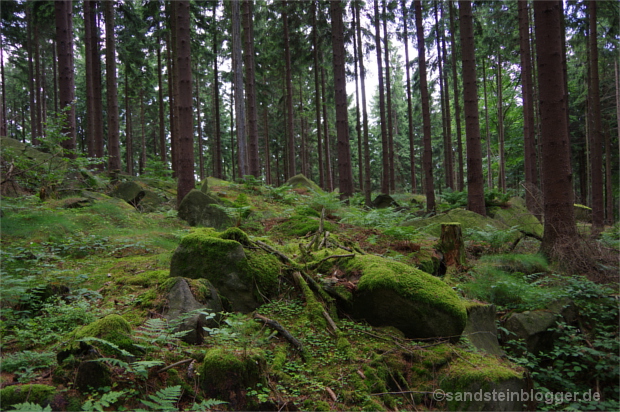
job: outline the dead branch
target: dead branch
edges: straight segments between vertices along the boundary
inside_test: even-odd
[[[189,358],[191,359],[186,359],[176,362],[161,369],[157,371],[158,374],[175,367],[186,363],[192,362],[194,359]]]
[[[335,403],[337,400],[337,396],[330,387],[325,387],[326,392],[327,392]]]
[[[253,318],[264,322],[268,326],[280,333],[288,342],[300,352],[303,352],[303,346],[301,342],[293,336],[280,324],[276,321],[268,318],[257,313],[255,313]]]
[[[348,258],[355,257],[355,254],[351,253],[352,254],[338,255],[332,255],[322,259],[320,261],[309,266],[309,269],[315,269],[319,267],[322,263],[330,259]]]
[[[255,239],[254,243],[259,247],[267,252],[275,255],[283,262],[287,264],[293,264],[293,261],[287,256],[281,252],[261,241]]]
[[[327,311],[323,310],[323,315],[334,334],[338,334],[339,330],[337,326]]]

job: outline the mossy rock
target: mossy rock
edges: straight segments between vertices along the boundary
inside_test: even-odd
[[[498,337],[498,333],[496,323],[496,309],[494,305],[472,304],[474,305],[468,305],[467,310],[468,318],[466,326],[463,332],[463,337],[469,341],[475,348],[486,353],[497,356],[501,356],[504,354],[499,344]]]
[[[144,212],[151,212],[155,211],[163,205],[166,200],[157,194],[144,183],[136,181],[125,181],[116,185],[110,194],[113,197],[121,199],[125,201],[137,209]]]
[[[528,311],[511,315],[504,324],[505,328],[514,334],[514,339],[523,339],[526,345],[527,351],[534,354],[537,354],[542,351],[547,352],[553,348],[554,340],[557,334],[551,330],[556,324],[560,314],[547,310],[536,310],[534,311]]]
[[[322,192],[322,189],[315,183],[302,174],[299,174],[294,176],[287,180],[286,185],[290,185],[295,189],[308,189],[312,191],[318,192]]]
[[[40,384],[31,384],[27,385],[16,385],[8,386],[0,390],[0,404],[3,410],[8,410],[11,406],[27,402],[45,407],[53,403],[57,389],[52,386]]]
[[[276,257],[264,252],[252,250],[245,251],[241,242],[248,242],[247,235],[238,228],[232,228],[221,233],[209,228],[196,228],[188,235],[184,237],[172,257],[170,276],[179,276],[194,279],[204,278],[212,283],[229,306],[225,309],[243,312],[250,312],[256,309],[262,302],[262,295],[270,296],[275,289],[281,268],[281,264]]]
[[[214,205],[220,205],[220,201],[214,197],[199,190],[193,189],[184,197],[179,206],[178,213],[179,218],[183,219],[191,226],[212,227],[219,230],[232,226],[232,222],[226,212]]]
[[[592,210],[591,208],[584,205],[578,204],[574,204],[574,209],[575,219],[580,222],[591,223],[592,221]]]
[[[102,339],[110,342],[125,350],[135,353],[138,351],[131,338],[132,332],[130,324],[122,317],[116,314],[112,314],[100,319],[99,319],[72,332],[72,336],[76,339],[80,339],[88,337],[92,337]],[[108,352],[117,352],[107,346],[102,345],[101,349]]]
[[[295,215],[281,223],[271,230],[281,233],[286,236],[293,237],[302,237],[309,233],[313,233],[319,230],[320,223],[320,219],[312,216]],[[324,231],[334,232],[338,227],[330,221],[324,221]]]
[[[517,227],[520,231],[538,238],[542,238],[543,234],[543,225],[527,208],[523,199],[516,197],[510,199],[508,207],[494,207],[489,209],[489,214],[492,218],[501,222],[508,227]]]
[[[372,207],[378,209],[382,209],[390,207],[399,207],[399,205],[392,196],[391,196],[387,194],[379,194],[373,201],[372,199],[371,205]]]
[[[454,341],[460,335],[466,325],[467,315],[463,302],[452,288],[438,278],[403,263],[371,255],[365,255],[341,261],[340,264],[347,274],[362,274],[357,287],[345,309],[355,318],[364,319],[374,326],[393,326],[399,329],[409,338],[422,338],[451,337]]]
[[[439,379],[439,386],[446,395],[447,409],[451,411],[518,411],[523,410],[523,404],[520,397],[521,391],[526,389],[526,383],[522,373],[508,364],[495,357],[472,353],[456,349],[460,354],[450,361],[449,367],[445,369],[446,373]],[[501,393],[503,395],[512,393],[511,399],[507,399],[503,396],[496,396]]]
[[[201,183],[200,187],[200,191],[203,193],[208,194],[209,192],[209,184],[208,179],[206,179]]]
[[[208,397],[219,399],[228,402],[232,410],[248,410],[248,400],[246,395],[248,388],[255,388],[257,384],[263,382],[263,373],[267,367],[263,352],[255,349],[241,350],[219,347],[207,349],[200,372],[202,387]]]
[[[83,392],[98,390],[102,388],[111,386],[112,382],[110,369],[103,363],[95,360],[87,360],[80,364],[77,371],[74,383],[75,387]]]

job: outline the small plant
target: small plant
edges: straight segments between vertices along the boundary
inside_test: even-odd
[[[36,370],[49,368],[56,364],[56,355],[52,352],[45,352],[24,351],[6,355],[2,360],[2,371],[7,372],[14,372],[21,383],[29,382],[34,378]]]
[[[468,228],[463,231],[466,239],[483,246],[490,253],[500,253],[508,250],[512,242],[516,236],[519,236],[519,231],[517,226],[514,226],[508,229],[503,230],[489,224],[484,228]]]
[[[287,184],[277,187],[270,186],[266,186],[267,192],[267,198],[271,199],[280,203],[291,205],[298,201],[299,195],[295,192],[291,190],[292,186]]]

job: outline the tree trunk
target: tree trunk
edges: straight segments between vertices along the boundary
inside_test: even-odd
[[[453,2],[448,2],[448,4],[450,15],[450,34],[451,38],[452,60],[453,87],[454,91],[455,114],[457,137],[458,159],[458,168],[457,191],[464,191],[464,165],[462,141],[460,99],[460,95],[458,85],[456,49],[455,33],[454,14]]]
[[[459,9],[461,34],[463,74],[463,80],[466,127],[467,151],[468,209],[485,217],[486,215],[484,192],[484,180],[482,168],[482,159],[479,124],[476,65],[475,58],[473,23],[473,18],[470,0],[459,1]]]
[[[503,99],[502,63],[501,56],[501,49],[498,49],[498,65],[497,84],[498,106],[498,131],[499,153],[499,179],[498,186],[502,193],[506,193],[505,159],[504,146],[504,126],[503,122],[504,118]]]
[[[387,108],[386,106],[388,150],[389,184],[390,192],[395,191],[395,169],[394,134],[392,98],[391,87],[390,64],[389,43],[389,38],[387,28],[387,0],[383,0],[383,15],[384,44],[386,83],[386,92]]]
[[[265,157],[265,167],[266,185],[272,185],[271,172],[271,161],[269,135],[269,131],[268,112],[266,104],[264,107],[263,119],[264,117],[264,135]]]
[[[365,84],[365,78],[364,57],[362,44],[360,10],[360,4],[356,2],[356,15],[358,23],[357,30],[358,52],[361,81],[362,111],[363,113],[364,137],[364,175],[365,179],[364,186],[365,205],[369,205],[371,201],[371,189],[370,162],[369,133],[367,107]]]
[[[213,35],[213,49],[214,59],[213,63],[214,69],[214,75],[213,87],[214,91],[213,95],[214,101],[215,131],[215,147],[213,151],[214,173],[215,177],[221,179],[223,178],[222,165],[222,142],[220,118],[220,100],[219,96],[220,92],[219,87],[218,56],[218,50],[217,29],[215,29]],[[217,7],[218,2],[216,0],[213,4],[213,12],[214,26],[216,25]]]
[[[114,23],[114,1],[104,2],[106,41],[106,73],[107,95],[107,112],[108,134],[108,170],[112,172],[120,171],[122,167],[121,164],[120,143],[119,130],[119,114],[117,84],[115,48]]]
[[[317,1],[313,1],[312,5],[313,21],[313,35],[312,39],[313,43],[314,74],[315,92],[315,113],[316,119],[317,139],[318,161],[319,177],[320,181],[319,185],[323,190],[327,187],[325,179],[323,158],[322,137],[321,114],[321,102],[322,102],[320,90],[319,75],[320,70],[319,66],[319,62],[317,15]]]
[[[129,96],[129,84],[128,77],[129,67],[126,67],[125,72],[125,118],[126,122],[125,137],[126,168],[128,175],[134,175],[133,164],[133,136],[131,116],[132,111],[130,107]]]
[[[450,103],[449,79],[448,71],[446,67],[448,64],[445,30],[441,29],[441,38],[443,62],[444,71],[443,69],[444,96],[446,111],[446,134],[447,138],[446,145],[448,148],[449,155],[447,156],[448,164],[447,170],[449,173],[449,187],[455,189],[454,157],[452,143],[452,129]],[[441,20],[445,22],[444,9],[442,6],[441,13]]]
[[[248,0],[244,0],[243,5],[243,17],[244,35],[245,43],[244,52],[246,91],[247,114],[248,136],[248,142],[249,174],[257,178],[260,176],[260,166],[258,148],[258,118],[256,102],[255,71],[254,54],[253,11],[253,1]]]
[[[419,73],[422,104],[423,131],[424,139],[423,165],[425,180],[424,188],[425,188],[427,211],[434,213],[436,206],[434,190],[432,152],[431,131],[431,123],[429,101],[429,96],[427,82],[427,76],[424,34],[422,12],[422,5],[420,0],[414,1],[415,11],[416,28],[418,45]]]
[[[144,174],[146,163],[146,138],[145,129],[144,106],[144,102],[143,89],[140,89],[139,95],[140,103],[140,113],[141,135],[141,147],[139,163],[139,173],[140,175]]]
[[[35,107],[36,103],[35,96],[34,71],[33,62],[33,44],[32,35],[34,23],[33,22],[32,11],[33,3],[27,3],[25,9],[26,21],[27,29],[26,33],[27,37],[26,46],[26,50],[28,58],[28,87],[29,101],[31,142],[34,146],[39,144],[37,137],[36,126],[36,112]],[[59,37],[59,31],[62,30],[57,24],[57,42],[61,41]],[[58,10],[55,10],[57,21],[58,19]],[[66,17],[62,17],[63,21],[66,20]],[[67,8],[64,4],[63,8]],[[59,60],[60,58],[60,52],[59,54]],[[60,61],[58,63],[60,66]]]
[[[538,78],[541,119],[541,157],[544,204],[544,235],[540,251],[552,257],[554,249],[559,243],[576,237],[576,228],[574,218],[574,194],[572,186],[572,175],[570,161],[570,145],[566,120],[567,103],[565,99],[562,54],[562,39],[563,33],[561,24],[562,14],[560,1],[535,1],[534,6]]]
[[[291,57],[289,39],[288,14],[287,11],[288,6],[287,1],[283,1],[282,8],[282,18],[284,26],[284,36],[286,83],[286,95],[287,129],[288,165],[287,178],[293,177],[296,173],[295,160],[295,149],[293,111],[292,71],[291,64]]]
[[[2,84],[1,89],[2,95],[0,98],[0,136],[8,136],[8,122],[7,115],[6,92],[6,84],[4,66],[4,53],[0,53],[0,80]],[[0,34],[0,50],[4,50],[3,45],[2,37]]]
[[[601,129],[600,96],[599,85],[597,31],[596,23],[597,17],[597,1],[588,1],[589,23],[590,61],[590,84],[588,90],[589,96],[591,120],[590,125],[590,134],[591,138],[590,147],[590,151],[592,207],[592,228],[594,233],[600,232],[604,226],[604,220],[603,171],[602,169],[603,165]]]
[[[336,127],[338,147],[337,153],[338,157],[339,182],[340,196],[342,200],[353,196],[353,182],[349,139],[348,106],[346,90],[345,54],[344,35],[344,25],[342,13],[343,4],[338,0],[332,0],[330,4],[330,12],[332,23],[333,68],[334,72],[336,115]]]
[[[161,48],[161,37],[158,36],[157,59],[158,75],[158,104],[159,126],[159,134],[160,158],[161,162],[165,163],[167,158],[167,148],[165,134],[164,111],[163,88],[163,84]]]
[[[169,116],[170,151],[170,161],[173,177],[176,177],[176,169],[177,165],[176,158],[176,145],[178,134],[177,122],[178,122],[175,111],[175,87],[174,65],[172,57],[172,53],[173,45],[171,33],[169,31],[166,39],[167,43],[166,54],[168,88],[169,108],[168,106]]]
[[[198,148],[199,164],[199,174],[201,183],[205,179],[204,156],[203,140],[202,133],[201,107],[200,90],[200,81],[198,73],[198,65],[196,65],[196,73],[197,73],[195,81],[196,97],[196,105],[197,127]]]
[[[177,190],[177,206],[181,203],[182,199],[195,187],[194,166],[192,98],[192,86],[190,28],[190,1],[174,1],[177,21],[175,25],[176,32],[176,45],[178,84],[178,98],[176,102],[178,109],[179,131],[178,144],[179,160],[177,173],[178,177]]]
[[[235,110],[237,143],[238,165],[239,179],[249,174],[247,162],[247,146],[245,124],[246,121],[243,82],[242,57],[241,35],[240,22],[240,5],[238,1],[231,2],[232,8],[233,67],[234,84],[235,94]]]
[[[84,22],[85,65],[86,83],[86,105],[87,127],[86,131],[87,137],[87,153],[88,157],[95,157],[94,126],[95,119],[94,102],[94,87],[93,62],[92,25],[91,21],[93,17],[91,6],[91,1],[86,0],[83,4]]]
[[[326,186],[328,191],[330,192],[334,190],[334,182],[333,175],[331,167],[331,155],[329,133],[329,121],[327,113],[327,105],[326,82],[326,77],[325,70],[324,66],[321,66],[321,78],[322,98],[323,120],[323,124],[324,144],[325,154]]]
[[[443,66],[443,62],[445,58],[445,51],[442,51],[441,44],[442,36],[440,32],[440,23],[437,2],[435,0],[434,6],[436,29],[436,42],[438,69],[438,77],[440,93],[440,101],[442,117],[443,146],[444,150],[444,171],[445,183],[447,187],[454,189],[453,167],[452,156],[451,137],[448,124],[450,115],[449,99],[446,94],[449,91],[444,86],[444,79],[445,75]]]
[[[485,111],[486,144],[487,154],[487,184],[489,189],[493,189],[494,186],[492,172],[492,156],[490,140],[491,140],[490,129],[489,113],[488,102],[487,85],[486,66],[486,59],[483,59],[482,65],[483,79],[483,88]]]
[[[356,125],[357,144],[358,154],[358,178],[359,188],[361,192],[364,192],[363,168],[364,162],[363,163],[362,146],[361,117],[360,108],[361,110],[360,102],[359,79],[358,65],[357,63],[360,59],[358,42],[356,34],[359,23],[355,10],[355,5],[352,6],[353,24],[352,30],[353,32],[354,66],[355,88]]]
[[[413,127],[413,110],[412,99],[411,82],[410,67],[409,52],[408,13],[408,9],[405,0],[401,0],[401,5],[403,16],[404,39],[405,53],[406,84],[407,100],[408,135],[411,174],[410,172],[411,180],[411,189],[413,194],[417,193],[417,183],[415,169],[415,153]]]
[[[75,149],[76,142],[75,127],[75,110],[74,103],[75,95],[73,45],[72,12],[72,4],[71,0],[55,1],[56,33],[58,64],[59,86],[59,101],[61,110],[66,112],[66,121],[62,128],[62,133],[68,138],[61,143],[63,148],[70,151]]]
[[[95,2],[91,2],[91,7],[92,17],[91,21],[92,51],[93,91],[93,103],[94,117],[93,130],[94,134],[93,138],[94,142],[94,156],[100,159],[105,156],[103,110],[102,72],[101,67],[100,44],[101,44],[99,26],[100,28],[100,3]],[[97,167],[103,171],[105,165],[101,164]]]
[[[378,75],[377,73],[378,80],[380,103],[380,123],[381,131],[382,153],[382,165],[381,188],[381,192],[384,194],[390,194],[389,175],[389,144],[385,104],[385,96],[383,78],[383,69],[381,53],[381,44],[379,24],[380,19],[378,3],[378,0],[374,0],[375,24],[375,34]]]
[[[446,266],[456,266],[458,269],[466,264],[466,260],[465,247],[460,223],[445,223],[441,225],[440,248],[443,253]]]
[[[42,86],[42,79],[43,75],[41,69],[41,58],[38,22],[35,15],[34,33],[34,37],[33,41],[34,45],[35,71],[35,97],[36,101],[35,112],[35,126],[36,128],[34,136],[40,138],[43,134],[42,118],[43,116],[43,104],[41,92]]]
[[[518,8],[519,30],[521,65],[522,99],[523,100],[524,136],[525,191],[525,199],[528,210],[538,216],[540,216],[541,211],[535,195],[537,191],[538,185],[536,161],[534,113],[531,57],[529,41],[529,19],[527,1],[518,1]]]

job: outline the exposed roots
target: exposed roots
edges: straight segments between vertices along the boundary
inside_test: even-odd
[[[620,265],[618,251],[614,249],[606,247],[594,240],[578,238],[568,238],[558,240],[550,252],[552,260],[556,262],[562,270],[570,274],[578,274],[586,276],[589,280],[599,283],[617,283],[620,279]]]

